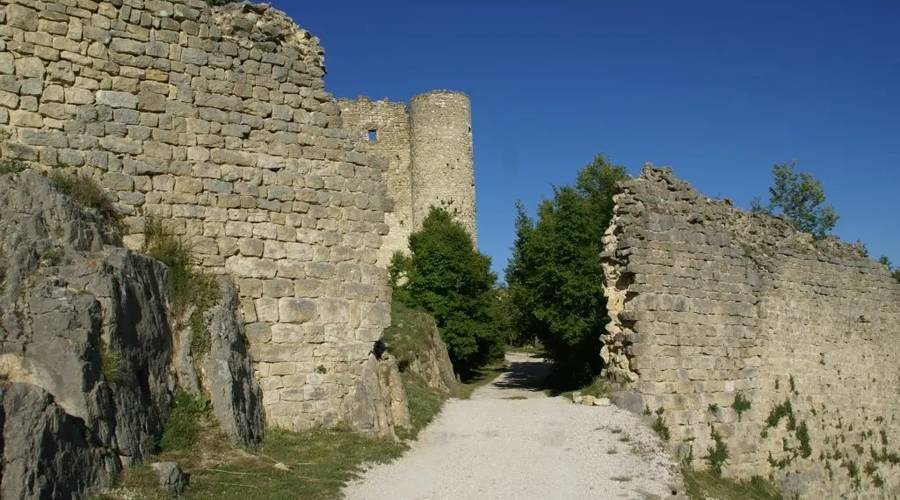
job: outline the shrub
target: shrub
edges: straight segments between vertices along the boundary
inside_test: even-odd
[[[169,418],[166,424],[160,444],[163,451],[189,450],[197,440],[209,410],[209,402],[203,399],[197,398],[182,390],[175,393],[174,401]]]
[[[734,400],[731,406],[738,415],[739,417],[739,422],[742,418],[742,414],[750,409],[752,405],[750,401],[745,398],[741,392],[736,392]]]
[[[728,449],[726,444],[719,433],[713,429],[711,435],[715,445],[707,449],[707,454],[704,458],[708,462],[710,469],[717,477],[721,477],[723,467],[727,464],[728,456]]]
[[[793,429],[793,427],[790,423],[790,420],[793,420],[793,411],[791,403],[789,399],[786,400],[772,409],[766,421],[767,427],[773,428],[777,426],[780,420],[785,417],[789,417],[789,429]]]
[[[120,359],[119,354],[110,350],[108,345],[101,338],[99,352],[100,356],[101,372],[104,379],[108,384],[112,384],[118,381],[120,374]]]
[[[797,428],[796,435],[800,443],[800,452],[802,457],[808,458],[812,455],[812,451],[810,443],[810,438],[808,428],[806,422],[802,421]]]
[[[659,408],[656,412],[656,418],[652,426],[652,430],[664,440],[669,442],[670,436],[670,431],[668,427],[665,423],[663,416],[664,410],[663,408]]]
[[[447,345],[451,359],[458,371],[467,372],[502,356],[504,340],[497,328],[496,309],[493,305],[496,277],[490,270],[490,258],[476,250],[472,239],[464,227],[453,219],[450,213],[442,209],[432,208],[419,231],[412,234],[409,239],[410,253],[409,257],[396,255],[392,261],[390,271],[397,298],[410,306],[422,308],[434,316],[443,339]]]
[[[23,161],[4,159],[0,161],[0,175],[12,174],[19,173],[25,170],[27,167]]]

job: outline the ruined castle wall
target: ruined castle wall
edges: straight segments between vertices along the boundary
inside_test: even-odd
[[[385,223],[389,226],[389,231],[378,254],[378,263],[387,267],[394,253],[406,250],[413,225],[413,198],[410,159],[411,152],[409,122],[405,104],[384,100],[372,101],[365,98],[354,100],[338,100],[344,124],[362,142],[370,153],[385,159],[388,165],[383,174],[387,197],[385,208]],[[374,137],[369,137],[370,131],[374,131]]]
[[[888,497],[900,495],[900,367],[900,287],[882,266],[863,256],[858,248],[831,240],[815,241],[808,235],[794,231],[784,220],[735,210],[729,203],[705,198],[686,183],[673,177],[671,171],[646,168],[640,178],[623,182],[613,222],[604,239],[608,304],[612,321],[603,342],[608,375],[628,389],[618,398],[636,409],[645,408],[669,430],[673,446],[696,467],[706,467],[714,430],[729,447],[725,474],[745,478],[755,475],[776,477],[786,491],[804,497]],[[750,406],[739,413],[741,399]]]
[[[374,163],[342,126],[340,110],[323,86],[323,53],[317,40],[270,6],[239,3],[211,9],[204,0],[0,0],[0,125],[10,136],[1,144],[4,156],[92,177],[111,193],[132,234],[126,242],[139,247],[146,217],[154,216],[190,243],[205,270],[236,277],[256,372],[263,389],[267,422],[294,429],[347,421],[359,429],[390,432],[389,409],[378,394],[377,363],[371,348],[389,321],[389,292],[385,272],[375,261],[388,227],[384,223],[381,165]]]
[[[453,213],[475,239],[477,234],[475,206],[475,195],[470,100],[464,93],[449,91],[434,91],[416,96],[411,100],[409,113],[410,117],[413,203],[414,228],[420,227],[432,206],[444,208]]]
[[[366,151],[387,160],[388,166],[384,173],[387,200],[385,218],[389,231],[378,257],[378,262],[386,267],[394,253],[407,251],[409,235],[420,227],[432,206],[445,208],[476,238],[476,218],[470,100],[464,93],[443,90],[424,93],[413,98],[409,106],[384,100],[372,101],[364,97],[353,100],[338,100],[344,124],[363,143]]]

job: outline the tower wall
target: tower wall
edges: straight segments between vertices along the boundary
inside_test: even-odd
[[[461,92],[445,91],[433,91],[413,97],[409,111],[413,205],[413,229],[420,227],[431,206],[442,207],[453,213],[475,239],[476,235],[475,198],[472,134],[471,129],[471,107],[469,97]]]
[[[410,136],[408,115],[405,104],[381,100],[374,101],[362,97],[355,100],[342,100],[338,101],[345,127],[373,154],[387,160],[386,169],[382,172],[387,196],[385,207],[385,222],[389,229],[377,256],[378,263],[386,267],[394,253],[406,250],[413,225],[413,199],[410,163]],[[374,131],[374,137],[369,137],[370,131]]]

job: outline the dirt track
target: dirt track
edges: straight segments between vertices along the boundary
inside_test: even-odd
[[[537,388],[548,367],[543,361],[521,354],[510,354],[506,357],[512,369],[491,384],[476,391],[470,400],[450,400],[436,420],[420,434],[419,439],[403,457],[393,463],[376,466],[346,488],[345,493],[350,500],[385,498],[404,500],[524,499],[636,499],[673,498],[673,489],[681,490],[678,469],[655,435],[632,414],[612,406],[585,407],[560,397],[550,398]]]

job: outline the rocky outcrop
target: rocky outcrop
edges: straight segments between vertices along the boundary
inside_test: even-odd
[[[167,306],[167,269],[157,261],[114,246],[115,235],[100,229],[113,227],[112,222],[80,207],[71,199],[57,191],[46,177],[31,170],[15,176],[0,176],[0,255],[3,261],[3,291],[0,297],[0,322],[3,332],[0,342],[6,380],[34,385],[44,390],[65,413],[83,421],[97,445],[110,450],[127,463],[149,455],[168,414],[173,378],[170,373],[171,343]]]
[[[410,421],[406,392],[401,381],[397,365],[393,357],[386,353],[379,355],[372,353],[364,365],[364,375],[352,394],[348,407],[351,422],[356,428],[379,435],[394,437],[394,427],[409,427]]]
[[[900,376],[900,287],[884,266],[868,258],[857,245],[847,245],[834,238],[816,239],[791,227],[784,219],[737,210],[728,201],[707,198],[666,169],[645,167],[639,178],[624,181],[617,196],[613,221],[605,236],[603,258],[610,323],[602,339],[606,374],[625,389],[612,399],[636,412],[649,410],[687,462],[696,467],[708,467],[704,451],[722,445],[728,450],[724,474],[745,478],[757,475],[777,479],[789,496],[813,498],[892,498],[900,495],[899,445],[892,436],[900,436],[900,405],[895,395]]]
[[[190,327],[180,329],[176,338],[176,364],[181,387],[196,396],[210,398],[214,414],[223,431],[236,443],[246,447],[253,447],[261,441],[264,431],[261,390],[253,375],[249,359],[243,326],[237,314],[239,307],[237,295],[231,281],[223,278],[218,281],[219,302],[204,315],[204,334],[209,335],[209,351],[196,360],[191,353],[193,333]],[[188,317],[192,314],[190,310],[182,316]],[[186,319],[179,324],[188,324]]]
[[[54,400],[52,396],[39,387],[28,384],[1,382],[0,387],[0,458],[0,499],[68,499],[89,488],[109,484],[118,468],[116,456],[98,443],[82,419],[67,414]]]
[[[456,387],[457,381],[446,345],[442,339],[434,318],[427,312],[409,307],[398,300],[393,300],[391,314],[391,325],[384,333],[385,349],[396,358],[399,371],[410,373],[421,379],[427,387],[449,394]]]
[[[442,338],[433,318],[428,317],[429,321],[426,328],[422,333],[426,339],[422,349],[415,351],[406,368],[421,377],[428,387],[447,393],[451,393],[458,383],[451,362],[448,349]]]
[[[57,191],[54,183],[37,171],[27,170],[17,175],[0,175],[0,378],[4,384],[3,459],[2,484],[5,498],[77,498],[90,487],[106,485],[122,466],[148,457],[161,435],[178,379],[173,368],[173,336],[168,291],[169,271],[162,263],[117,246],[116,223]],[[207,375],[204,382],[223,429],[241,444],[256,444],[262,436],[262,419],[259,391],[252,379],[232,288],[223,285],[223,300],[206,315],[213,345],[203,365]]]

